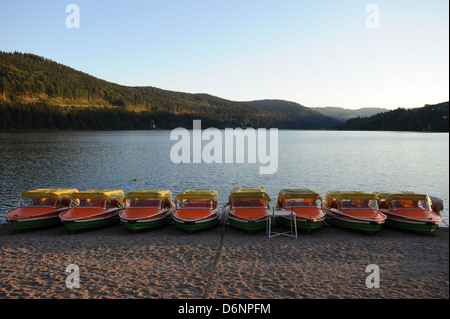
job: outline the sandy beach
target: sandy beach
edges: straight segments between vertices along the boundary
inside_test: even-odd
[[[449,245],[448,228],[440,228],[431,237],[385,228],[373,236],[353,232],[325,225],[319,230],[310,234],[300,233],[298,238],[282,237],[268,238],[264,231],[251,234],[220,225],[212,229],[189,234],[170,224],[161,228],[136,234],[130,232],[120,225],[74,234],[70,233],[63,227],[29,231],[19,234],[15,233],[9,224],[1,224],[0,232],[0,299],[26,298],[31,299],[87,299],[107,298],[192,299],[328,299],[332,298],[353,299],[377,299],[381,298],[398,299],[449,299]],[[70,263],[79,266],[80,288],[66,288],[66,268]],[[370,264],[378,265],[380,272],[379,288],[366,288],[366,267]]]

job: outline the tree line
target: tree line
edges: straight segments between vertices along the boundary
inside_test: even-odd
[[[15,129],[49,129],[72,130],[86,130],[90,129],[99,130],[140,130],[163,129],[172,129],[178,127],[182,127],[191,128],[194,119],[201,119],[203,127],[211,127],[224,128],[230,126],[235,127],[242,126],[263,127],[264,123],[247,116],[242,117],[236,116],[230,117],[230,122],[224,122],[220,115],[204,115],[196,113],[191,113],[175,114],[164,111],[150,112],[152,111],[142,111],[138,112],[119,107],[97,107],[89,106],[85,107],[73,106],[61,106],[48,104],[43,102],[23,103],[18,102],[12,103],[0,100],[0,129],[6,130]]]
[[[399,108],[395,110],[390,111],[377,114],[370,117],[350,119],[346,121],[342,128],[345,130],[379,130],[402,131],[419,131],[442,132],[449,132],[449,102],[444,102],[434,105],[426,105],[422,108],[410,109]]]

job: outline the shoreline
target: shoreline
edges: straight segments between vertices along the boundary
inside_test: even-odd
[[[135,234],[130,232],[121,225],[116,225],[75,234],[71,234],[62,226],[16,234],[8,224],[0,224],[0,262],[3,266],[0,270],[0,299],[96,299],[100,298],[115,299],[384,299],[449,299],[449,229],[440,227],[430,237],[386,228],[372,236],[341,229],[325,224],[322,228],[310,234],[299,232],[298,238],[282,237],[269,238],[264,231],[250,234],[222,225],[193,234],[189,234],[171,225]],[[380,288],[370,288],[366,287],[366,267],[371,264],[378,265],[380,272]],[[80,288],[72,289],[66,287],[66,267],[71,264],[79,266]]]

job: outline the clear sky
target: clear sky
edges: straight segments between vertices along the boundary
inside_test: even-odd
[[[291,0],[129,0],[123,1],[83,0],[18,0],[10,1],[0,0],[0,50],[8,52],[28,52],[42,56],[105,80],[128,86],[152,86],[164,89],[192,93],[205,93],[236,101],[246,101],[260,99],[282,99],[297,102],[308,107],[335,106],[350,108],[369,107],[417,107],[449,100],[449,0]],[[66,23],[68,4],[77,4],[80,10],[80,27],[68,29]],[[369,4],[375,4],[379,10],[378,20],[374,11],[365,12]]]

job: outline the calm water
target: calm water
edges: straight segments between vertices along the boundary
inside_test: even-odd
[[[310,188],[324,195],[329,190],[340,189],[370,191],[385,190],[407,190],[425,193],[442,198],[445,202],[444,219],[448,225],[449,215],[449,134],[425,133],[383,132],[288,131],[279,131],[278,171],[272,175],[259,175],[259,167],[264,164],[173,164],[170,159],[170,150],[176,142],[169,139],[170,131],[58,132],[0,132],[0,222],[4,222],[6,212],[15,207],[20,192],[37,188],[68,187],[83,190],[98,188],[117,188],[127,192],[138,189],[162,188],[172,190],[174,195],[191,188],[215,188],[219,193],[220,204],[225,204],[231,188],[235,186],[264,186],[275,201],[279,190],[283,188]]]

